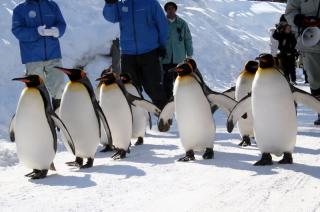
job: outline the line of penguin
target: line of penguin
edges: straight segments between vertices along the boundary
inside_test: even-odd
[[[77,69],[69,69],[58,67],[56,68],[65,73],[70,80],[65,87],[61,101],[61,105],[57,112],[53,110],[48,92],[42,79],[35,74],[12,79],[26,84],[21,94],[16,112],[10,123],[10,140],[16,142],[18,155],[20,162],[33,171],[25,176],[34,179],[46,178],[48,170],[56,170],[53,162],[57,149],[57,130],[61,132],[63,142],[67,150],[75,156],[75,161],[67,162],[66,165],[78,167],[82,169],[92,167],[99,142],[104,146],[102,152],[111,151],[116,151],[112,158],[116,160],[123,159],[130,150],[131,138],[137,138],[136,145],[142,145],[148,122],[151,128],[151,113],[158,117],[158,128],[161,133],[169,130],[175,115],[182,145],[186,153],[179,161],[190,161],[195,160],[195,151],[203,151],[203,159],[212,159],[214,155],[213,146],[216,128],[212,114],[220,107],[228,115],[227,130],[230,134],[237,122],[242,140],[240,146],[251,145],[251,139],[254,138],[262,155],[261,159],[253,165],[261,166],[273,164],[271,153],[279,156],[283,155],[283,159],[278,162],[282,164],[293,164],[292,155],[296,141],[297,130],[296,109],[297,103],[301,103],[320,113],[320,101],[309,94],[289,84],[277,66],[271,54],[260,54],[256,61],[248,61],[236,82],[236,86],[222,92],[213,91],[206,85],[194,59],[186,59],[175,68],[169,71],[175,71],[178,75],[174,84],[173,97],[162,110],[143,98],[139,89],[133,85],[129,74],[121,74],[119,79],[110,69],[104,70],[98,79],[99,83],[95,91],[84,70]]]

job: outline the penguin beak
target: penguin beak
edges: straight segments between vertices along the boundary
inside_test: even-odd
[[[71,75],[72,74],[71,70],[72,72],[72,69],[68,69],[60,67],[56,67],[58,66],[54,67],[55,68],[58,70],[63,72],[68,75]]]
[[[32,82],[30,80],[25,77],[21,77],[23,78],[15,78],[11,80],[14,81],[18,81],[26,83]]]
[[[168,70],[169,73],[174,72],[176,71],[176,67]]]
[[[94,81],[103,81],[104,79],[104,77],[99,77],[101,78],[98,78]]]

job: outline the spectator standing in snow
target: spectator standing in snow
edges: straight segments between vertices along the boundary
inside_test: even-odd
[[[270,35],[270,53],[271,53],[273,57],[277,57],[278,51],[278,47],[279,43],[275,38],[274,40],[273,35],[276,30],[276,29],[277,28],[273,27],[269,29]]]
[[[59,107],[64,85],[64,74],[53,67],[58,66],[62,66],[61,59],[61,53],[59,41],[58,39],[64,34],[66,27],[65,21],[58,6],[54,1],[44,0],[27,0],[19,5],[13,10],[12,25],[12,32],[19,41],[22,63],[26,65],[26,74],[37,74],[43,79],[52,97],[52,101],[54,109]]]
[[[296,82],[296,71],[295,73],[296,65],[296,58],[298,55],[297,51],[295,47],[297,43],[295,36],[295,34],[291,31],[291,27],[285,20],[283,15],[280,20],[280,22],[277,26],[277,28],[273,34],[273,38],[277,40],[278,40],[279,44],[278,43],[278,48],[281,52],[277,55],[280,60],[281,67],[288,81],[290,81],[295,84]]]
[[[122,73],[129,73],[132,77],[133,83],[142,90],[142,87],[152,100],[154,104],[160,108],[163,108],[166,103],[166,98],[162,82],[162,71],[159,57],[165,57],[166,53],[167,29],[168,31],[167,21],[163,11],[157,0],[128,0],[124,1],[112,0],[105,0],[105,5],[103,11],[104,18],[113,23],[119,22],[120,26],[121,67]]]
[[[167,42],[166,51],[167,52],[166,57],[164,57],[162,61],[164,74],[163,79],[163,83],[165,88],[167,99],[170,99],[173,95],[173,84],[176,77],[176,72],[169,72],[169,70],[175,67],[180,63],[187,57],[192,57],[193,53],[192,38],[188,25],[183,19],[176,15],[176,12],[178,8],[174,2],[169,2],[165,4],[164,8],[167,14],[167,20],[169,28],[169,37]]]
[[[309,47],[303,45],[301,38],[301,32],[308,27],[320,24],[320,0],[289,0],[285,12],[288,23],[294,27],[294,31],[297,32],[299,37],[297,47],[298,51],[302,53],[304,69],[307,71],[308,79],[310,86],[311,92],[316,98],[320,99],[320,73],[319,69],[320,65],[320,43],[316,44],[315,46]],[[313,123],[316,125],[320,125],[320,114],[318,114],[318,119]]]

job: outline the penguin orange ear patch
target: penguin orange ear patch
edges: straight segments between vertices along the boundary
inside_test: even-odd
[[[81,72],[81,77],[84,78],[87,76],[86,72],[82,71]]]

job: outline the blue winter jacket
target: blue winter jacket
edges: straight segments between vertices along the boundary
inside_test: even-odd
[[[20,4],[15,8],[13,12],[12,23],[12,32],[19,41],[22,61],[23,64],[31,62],[45,61],[55,59],[61,58],[61,52],[58,38],[52,37],[46,37],[40,36],[37,30],[38,26],[46,25],[47,28],[56,27],[59,29],[60,37],[64,34],[66,27],[65,21],[57,4],[50,0],[26,0],[25,2]]]
[[[161,46],[165,48],[168,35],[168,25],[167,20],[161,6],[160,5],[157,0],[124,0],[114,4],[110,4],[106,3],[103,12],[105,19],[113,23],[119,22],[120,28],[120,45],[122,54],[137,55],[146,53]]]

